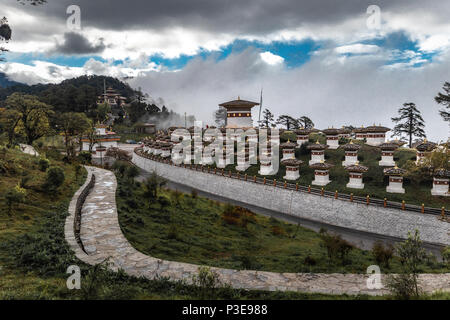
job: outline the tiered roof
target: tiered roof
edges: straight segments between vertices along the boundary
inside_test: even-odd
[[[358,162],[353,165],[346,166],[345,169],[350,172],[354,172],[361,173],[366,172],[368,171],[368,167],[361,165]]]
[[[450,176],[450,170],[442,168],[441,168],[434,171],[434,177],[441,178],[449,178]]]
[[[285,166],[295,167],[300,165],[304,162],[303,161],[296,159],[285,159],[287,160],[283,160],[282,159],[281,164]]]
[[[324,144],[322,144],[317,141],[317,142],[313,144],[309,144],[307,147],[308,149],[313,150],[323,150],[328,148],[328,145]]]
[[[322,162],[315,163],[310,165],[310,168],[321,170],[327,170],[335,166],[332,164],[321,161]]]
[[[396,165],[395,167],[387,168],[386,167],[383,171],[385,175],[394,176],[401,176],[406,173],[406,170],[404,169],[398,168]]]
[[[423,142],[416,146],[416,149],[419,151],[423,152],[427,151],[431,151],[436,148],[437,144],[426,140],[423,141]]]
[[[398,147],[398,145],[394,143],[383,143],[378,146],[381,150],[390,150],[392,151],[397,149]]]
[[[356,144],[353,143],[353,142],[349,142],[351,143],[348,143],[344,145],[340,146],[343,150],[348,151],[358,151],[361,147],[360,145]]]
[[[337,135],[341,132],[338,131],[341,129],[331,128],[327,128],[329,129],[320,130],[326,135]]]

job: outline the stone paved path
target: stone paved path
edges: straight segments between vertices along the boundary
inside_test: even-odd
[[[194,275],[198,274],[199,265],[162,260],[148,256],[134,249],[124,236],[119,225],[115,199],[115,194],[117,183],[114,174],[110,171],[92,167],[87,167],[89,175],[86,182],[74,196],[69,208],[70,215],[67,219],[65,229],[67,241],[80,259],[89,264],[100,263],[109,257],[112,270],[122,269],[128,274],[136,276],[143,276],[149,279],[157,277],[168,277],[173,280],[185,280],[189,283]],[[218,273],[222,281],[230,284],[235,288],[308,292],[338,294],[369,294],[374,295],[387,293],[386,289],[368,290],[366,284],[367,276],[362,274],[322,274],[300,273],[279,273],[258,271],[236,270],[216,268],[210,269]],[[80,237],[86,251],[82,251],[75,240],[73,232],[73,225],[76,200],[93,173],[96,179],[95,184],[85,201],[81,212],[81,232]],[[445,274],[422,274],[420,279],[423,289],[427,292],[438,290],[445,290],[450,291],[450,273]]]

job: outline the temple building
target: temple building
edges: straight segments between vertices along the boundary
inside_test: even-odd
[[[345,168],[349,173],[349,183],[345,186],[348,188],[358,189],[362,189],[364,188],[363,179],[363,173],[368,171],[368,167],[360,165],[358,161],[356,163],[345,167]]]
[[[301,129],[297,129],[294,131],[297,136],[297,144],[299,148],[302,144],[309,142],[309,135],[311,132],[311,130],[310,129],[300,128]]]
[[[280,163],[286,167],[286,174],[283,178],[286,180],[289,180],[294,181],[300,178],[299,171],[299,167],[303,162],[303,161],[295,159],[291,159],[283,160]]]
[[[342,162],[342,166],[348,166],[356,164],[358,161],[358,152],[361,147],[361,146],[352,142],[348,143],[340,147],[345,151],[345,160]]]
[[[111,106],[121,106],[121,107],[125,105],[126,98],[122,96],[115,90],[111,87],[106,88],[106,92],[99,96],[98,96],[97,100],[97,104],[101,104],[106,103]]]
[[[386,192],[393,193],[405,193],[405,189],[403,187],[403,176],[406,172],[406,170],[399,168],[396,165],[395,167],[389,168],[384,169],[384,174],[389,177],[389,183],[387,187],[386,188]]]
[[[249,159],[249,147],[248,143],[245,144],[244,153],[240,152],[238,152],[237,157],[237,163],[236,170],[239,171],[243,171],[247,170],[250,166]]]
[[[406,144],[406,142],[404,141],[402,141],[397,138],[393,139],[395,140],[391,140],[386,143],[396,144],[399,148]]]
[[[394,155],[395,150],[398,148],[398,144],[388,143],[384,143],[378,146],[381,150],[381,160],[379,161],[379,165],[382,166],[386,166],[388,167],[395,166]]]
[[[111,147],[117,147],[117,144],[120,140],[120,136],[117,136],[114,132],[107,130],[107,126],[103,124],[97,124],[94,129],[95,130],[95,134],[92,140],[88,137],[84,137],[81,139],[82,145],[82,151],[88,151],[92,150],[92,155],[95,157],[102,157],[104,153],[101,153],[105,151]],[[103,151],[100,150],[106,149]]]
[[[433,177],[433,187],[430,193],[434,196],[448,196],[450,195],[449,191],[450,171],[450,170],[444,169],[443,168],[435,170]]]
[[[359,127],[361,128],[357,128],[353,129],[353,133],[355,134],[355,139],[360,140],[364,140],[366,137],[366,132],[364,126]]]
[[[329,178],[329,169],[333,167],[333,165],[328,163],[323,162],[322,160],[321,162],[310,165],[311,168],[315,169],[315,178],[312,182],[313,185],[324,186],[331,182]]]
[[[295,148],[297,144],[289,141],[289,140],[286,142],[281,144],[280,146],[282,150],[282,154],[283,154],[282,160],[293,159],[295,159]]]
[[[386,132],[390,131],[390,128],[384,127],[380,125],[380,126],[373,125],[365,128],[365,132],[366,144],[373,146],[377,146],[381,144],[385,143],[386,136]]]
[[[436,148],[437,144],[432,142],[430,142],[425,139],[422,143],[419,144],[415,147],[417,151],[416,156],[416,164],[420,164],[418,163],[429,153]]]
[[[259,105],[259,103],[245,100],[241,100],[239,96],[238,99],[226,102],[219,104],[219,106],[223,107],[227,110],[227,114],[226,127],[229,128],[248,128],[253,127],[251,109],[255,106]]]
[[[137,133],[142,133],[153,134],[156,132],[156,128],[155,124],[147,123],[139,123],[135,125],[135,129]]]
[[[260,170],[257,172],[261,175],[273,175],[274,173],[273,166],[271,162],[271,147],[272,146],[268,145],[265,150],[262,151],[262,154],[259,160],[260,162]]]
[[[317,141],[315,144],[311,144],[306,147],[310,150],[311,150],[311,160],[309,161],[309,165],[311,165],[315,163],[319,163],[325,161],[324,152],[325,154],[325,149],[329,148],[328,147],[328,145],[321,144]]]
[[[322,130],[322,131],[326,136],[326,142],[330,150],[331,149],[337,149],[339,146],[339,129],[332,128],[326,129]]]
[[[338,138],[344,138],[348,139],[351,138],[351,130],[342,126],[342,128],[340,129],[338,129]]]
[[[171,142],[163,142],[159,145],[161,145],[161,157],[166,158],[171,156],[172,144]]]

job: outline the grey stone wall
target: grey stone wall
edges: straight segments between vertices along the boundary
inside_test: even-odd
[[[160,176],[172,181],[216,195],[287,214],[323,223],[372,233],[401,238],[407,238],[408,231],[419,230],[423,241],[443,245],[450,245],[450,224],[439,220],[437,216],[367,205],[338,199],[329,198],[297,191],[277,188],[270,185],[256,184],[252,182],[233,179],[178,167],[144,158],[133,152],[132,162],[139,167],[149,172],[154,171]]]

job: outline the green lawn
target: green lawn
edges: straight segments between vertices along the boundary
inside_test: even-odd
[[[124,179],[120,179],[117,191],[117,202],[121,227],[125,235],[135,248],[144,253],[163,259],[228,268],[260,270],[282,272],[365,273],[368,266],[376,263],[371,252],[353,248],[345,262],[328,258],[327,251],[319,234],[303,227],[258,215],[245,227],[226,223],[221,215],[225,207],[224,204],[203,198],[194,198],[190,195],[162,189],[157,201],[150,203],[139,183],[132,185]],[[422,272],[435,272],[448,271],[448,267],[431,259],[422,268]],[[389,268],[384,268],[383,272],[399,272],[399,259],[394,258]]]

